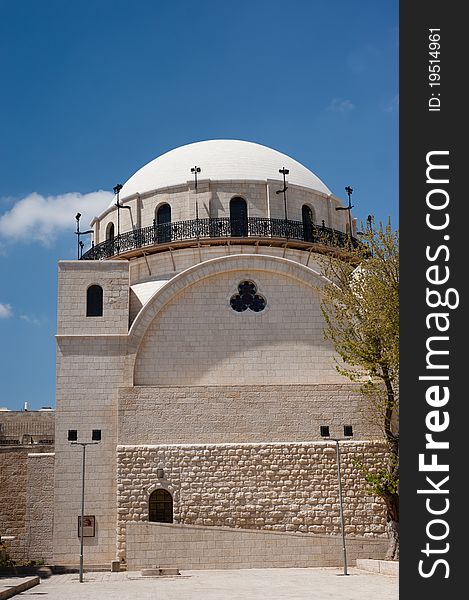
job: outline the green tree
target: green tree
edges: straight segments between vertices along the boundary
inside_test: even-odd
[[[369,485],[369,492],[382,498],[386,506],[390,542],[387,554],[387,559],[397,559],[399,555],[399,437],[398,422],[399,400],[398,390],[399,374],[399,233],[391,229],[391,225],[376,227],[371,221],[362,237],[361,244],[340,256],[331,254],[323,262],[325,276],[332,282],[324,286],[322,301],[322,310],[326,321],[325,336],[333,345],[344,362],[337,365],[339,372],[358,383],[361,392],[370,409],[370,415],[382,428],[388,451],[385,464],[372,470],[366,469],[360,462],[356,463]]]

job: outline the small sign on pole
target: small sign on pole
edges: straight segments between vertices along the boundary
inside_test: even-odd
[[[83,537],[95,537],[95,516],[88,515],[83,517]],[[81,523],[81,516],[78,516],[78,537],[80,537]]]

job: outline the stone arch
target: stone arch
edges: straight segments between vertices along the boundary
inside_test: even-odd
[[[314,289],[320,287],[330,281],[315,270],[285,258],[263,255],[235,255],[215,258],[193,266],[174,277],[157,291],[139,313],[133,323],[129,332],[128,356],[126,366],[126,380],[128,385],[134,385],[134,370],[140,346],[149,327],[160,311],[187,288],[198,282],[215,275],[229,273],[233,271],[251,272],[260,271],[266,271],[273,274],[283,275],[298,281]]]
[[[149,494],[148,503],[148,520],[153,522],[174,523],[174,516],[173,495],[168,490],[163,487],[158,487]]]

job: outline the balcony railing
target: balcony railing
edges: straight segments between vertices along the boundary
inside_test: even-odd
[[[359,242],[347,234],[327,227],[308,224],[302,222],[282,219],[271,219],[260,217],[252,217],[238,220],[222,217],[190,220],[161,224],[133,230],[119,235],[94,246],[82,255],[81,260],[101,260],[142,248],[194,240],[222,239],[235,238],[276,239],[306,242],[310,244],[319,244],[335,247],[344,248],[350,245],[357,246]]]

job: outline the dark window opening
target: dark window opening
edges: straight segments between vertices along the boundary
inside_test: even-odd
[[[345,437],[349,437],[353,436],[353,429],[352,425],[344,425],[344,435]]]
[[[248,220],[247,203],[243,198],[239,197],[231,198],[230,205],[230,214],[231,236],[236,237],[248,237]]]
[[[168,242],[171,241],[171,208],[169,204],[162,204],[157,210],[156,214],[155,223],[157,227],[157,241],[160,243]]]
[[[257,287],[255,283],[251,281],[242,281],[238,286],[238,293],[232,296],[230,300],[230,307],[237,312],[243,312],[248,309],[254,312],[260,312],[265,309],[266,303],[265,298],[257,293]]]
[[[313,233],[314,217],[312,209],[307,205],[303,205],[302,210],[303,231],[304,235],[304,240],[312,242],[313,240]]]
[[[157,489],[151,493],[149,500],[149,521],[167,523],[173,523],[173,500],[171,494],[167,491],[163,489]]]
[[[320,426],[320,433],[321,437],[329,437],[330,433],[329,430],[329,426]]]
[[[112,222],[108,224],[106,232],[106,240],[109,241],[113,241],[115,236],[114,224]]]
[[[87,302],[86,317],[98,317],[103,315],[103,290],[101,286],[97,285],[91,285],[87,290]]]

